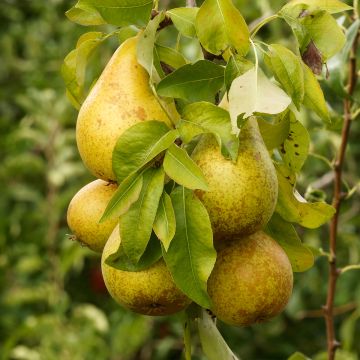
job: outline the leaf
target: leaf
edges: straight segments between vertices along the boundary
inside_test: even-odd
[[[162,243],[166,252],[168,249],[171,241],[175,235],[176,225],[175,215],[173,207],[170,196],[164,190],[160,200],[155,219],[153,226],[153,230]]]
[[[360,25],[360,19],[356,19],[347,30],[346,33],[346,42],[344,48],[343,46],[342,55],[342,60],[343,64],[345,64],[349,55],[351,52],[352,47],[356,37],[359,31]]]
[[[297,223],[304,227],[312,229],[319,227],[331,219],[335,212],[334,208],[324,202],[317,202],[309,203],[298,193],[294,191],[293,185],[291,185],[288,179],[291,175],[287,169],[279,164],[276,164],[277,176],[278,174],[279,189],[278,202],[276,208],[276,212],[286,221],[293,223]]]
[[[214,94],[222,87],[224,79],[224,68],[208,60],[200,60],[193,64],[188,64],[183,66],[161,80],[157,87],[158,94],[165,97],[171,97],[185,99],[193,102],[205,100],[211,100],[214,98]]]
[[[200,189],[206,191],[208,190],[208,186],[205,178],[201,170],[198,166],[190,157],[185,150],[180,148],[176,145],[172,144],[167,151],[164,159],[163,166],[165,171],[167,175],[177,183],[186,187],[190,189]]]
[[[135,172],[127,177],[120,185],[112,197],[103,214],[100,220],[100,223],[110,218],[114,217],[118,217],[122,215],[127,212],[130,207],[138,198],[140,194],[142,188],[143,182],[143,177],[142,172],[140,173]]]
[[[283,220],[280,215],[274,213],[274,214],[267,225],[266,232],[279,243],[286,253],[291,263],[294,272],[303,272],[311,268],[314,264],[314,257],[312,252],[307,246],[303,245],[293,225],[290,223]]]
[[[170,130],[165,123],[158,121],[152,120],[138,123],[129,128],[120,136],[113,151],[113,169],[119,183],[132,173],[140,169],[171,145],[179,135],[177,130]]]
[[[68,19],[73,22],[81,25],[86,26],[101,25],[106,23],[102,18],[98,12],[81,9],[77,3],[75,6],[70,9],[65,13]]]
[[[180,7],[182,8],[177,8],[167,11],[167,13],[170,17],[174,25],[177,29],[183,36],[192,37],[196,37],[195,20],[199,9],[195,7],[191,8]]]
[[[174,69],[177,69],[183,66],[187,63],[185,58],[184,58],[182,54],[174,49],[156,44],[156,51],[158,55],[160,61],[170,66]]]
[[[265,120],[260,117],[257,118],[258,123],[261,135],[268,150],[271,150],[279,147],[285,140],[289,134],[290,130],[290,120],[289,116],[281,116],[276,124],[272,124]]]
[[[107,23],[118,26],[136,25],[141,27],[146,25],[146,24],[150,18],[151,11],[153,7],[153,0],[80,0],[79,3],[82,9],[96,10]]]
[[[184,354],[185,360],[191,360],[192,353],[191,334],[191,317],[186,313],[185,312],[185,317],[183,325],[183,329],[184,337],[183,335],[184,343]]]
[[[125,252],[121,243],[117,251],[107,257],[105,261],[107,265],[111,266],[119,270],[133,272],[141,271],[147,269],[155,263],[160,259],[162,255],[160,243],[154,234],[152,234],[149,241],[145,251],[136,265],[127,257]],[[119,235],[119,226],[115,230],[118,237]]]
[[[298,14],[294,13],[294,9],[298,9],[299,6],[303,6],[306,9],[311,12],[318,9],[327,11],[332,14],[349,10],[353,9],[346,4],[337,0],[294,0],[289,2],[280,10],[280,14],[288,14],[293,16],[298,17],[301,11]]]
[[[70,96],[71,101],[76,104],[79,109],[85,98],[85,93],[84,88],[87,63],[89,58],[97,47],[106,38],[106,34],[99,32],[88,32],[80,37],[76,48],[69,53],[65,58],[61,70],[62,76],[65,82],[66,88]]]
[[[164,12],[161,12],[151,20],[150,20],[145,29],[140,35],[137,45],[137,59],[140,64],[146,69],[150,77],[150,80],[154,83],[158,83],[160,80],[160,76],[154,65],[154,49],[157,31],[160,23],[165,17]]]
[[[135,264],[139,261],[145,250],[149,241],[159,202],[164,186],[164,172],[162,168],[155,169],[153,168],[149,168],[144,172],[143,179],[143,186],[141,192],[137,201],[131,205],[130,210],[121,216],[119,221],[121,241],[124,250],[130,261]]]
[[[182,138],[185,143],[189,143],[192,139],[194,137],[202,133],[211,133],[215,136],[223,154],[226,158],[230,158],[234,161],[237,160],[239,145],[239,140],[237,136],[231,133],[231,122],[229,113],[220,107],[206,102],[198,102],[186,106],[183,111],[182,115],[182,119],[178,125],[178,129]]]
[[[138,29],[134,26],[127,26],[119,29],[116,33],[119,40],[119,44],[122,44],[126,40],[137,35],[139,33],[139,29]]]
[[[211,317],[206,311],[205,309],[201,309],[201,317],[197,320],[200,340],[204,354],[208,360],[238,360],[238,359],[229,347],[226,342],[223,338]]]
[[[202,46],[208,51],[213,54],[219,55],[229,48],[233,48],[241,55],[246,55],[249,49],[249,31],[246,23],[240,12],[233,4],[231,0],[205,0],[198,12],[196,19],[196,32]]]
[[[288,115],[290,122],[290,131],[288,136],[282,145],[280,151],[284,162],[289,169],[295,172],[299,172],[308,156],[310,143],[310,138],[308,132],[304,126],[298,121],[293,113],[289,110]]]
[[[331,121],[328,110],[325,100],[323,92],[318,81],[315,76],[307,65],[303,64],[304,77],[305,91],[304,101],[304,105],[315,112],[319,116],[321,120],[328,123]]]
[[[250,61],[240,56],[236,55],[232,55],[229,60],[226,66],[225,71],[225,78],[224,80],[225,82],[226,89],[228,92],[234,79],[242,75],[253,67],[254,67],[254,64]]]
[[[237,119],[239,115],[244,114],[244,119],[252,115],[256,112],[268,114],[277,114],[282,112],[290,105],[291,101],[290,97],[281,89],[270,81],[263,73],[261,70],[257,71],[258,70],[254,67],[233,81],[228,95],[229,99],[229,110],[231,118],[233,131],[234,133],[238,133]]]
[[[210,220],[207,211],[199,199],[189,190],[182,187],[178,187],[172,192],[171,197],[174,208],[176,220],[176,232],[174,237],[167,252],[163,251],[163,257],[172,275],[177,286],[189,297],[198,304],[206,308],[211,308],[211,302],[207,292],[207,281],[214,266],[216,259],[216,252],[213,246],[212,230]]]
[[[279,44],[273,44],[269,46],[269,52],[267,53],[266,62],[274,73],[276,79],[278,80],[285,90],[291,97],[298,110],[300,110],[300,105],[302,104],[304,96],[304,78],[301,61],[294,53],[285,47]]]

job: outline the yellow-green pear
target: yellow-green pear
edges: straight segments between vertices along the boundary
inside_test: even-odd
[[[187,307],[192,301],[177,288],[168,269],[167,268],[163,259],[161,259],[147,269],[136,272],[130,272],[119,270],[106,264],[105,261],[108,256],[116,252],[121,242],[118,227],[116,227],[110,237],[105,246],[102,257],[102,273],[107,288],[110,294],[119,304],[132,311],[141,314],[154,316],[169,315],[180,311]]]
[[[103,249],[107,240],[118,222],[118,218],[109,219],[101,223],[99,221],[103,214],[110,200],[114,194],[117,188],[117,185],[100,180],[96,180],[81,188],[72,199],[69,205],[67,213],[67,222],[69,227],[79,242],[86,245],[91,249],[97,252],[101,252]]]
[[[216,263],[208,281],[208,292],[213,304],[212,311],[219,319],[228,324],[239,326],[245,326],[265,321],[279,314],[287,304],[292,292],[293,282],[292,268],[288,257],[278,243],[262,231],[242,238],[237,238],[225,245],[218,253]]]
[[[203,135],[192,155],[193,159],[202,170],[209,186],[209,191],[196,191],[198,196],[208,210],[213,229],[215,240],[231,238],[236,235],[244,235],[253,233],[260,229],[268,222],[272,215],[277,201],[278,187],[276,172],[260,133],[256,118],[250,117],[240,132],[239,138],[240,144],[238,158],[236,164],[224,158],[214,137],[209,134]]]
[[[167,114],[177,119],[179,115],[177,114],[173,103],[160,105],[158,101],[153,94],[149,84],[149,76],[145,69],[137,62],[136,51],[138,37],[134,37],[127,40],[117,49],[81,107],[77,120],[76,133],[77,145],[82,159],[87,168],[97,177],[104,180],[116,180],[112,168],[112,153],[118,139],[125,130],[139,122],[147,120],[155,120],[162,121],[171,127],[172,123]],[[167,111],[163,110],[162,105]]]

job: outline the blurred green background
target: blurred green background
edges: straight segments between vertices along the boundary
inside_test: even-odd
[[[88,30],[67,20],[63,13],[75,3],[69,0],[2,0],[0,6],[0,274],[0,359],[47,360],[111,359],[115,360],[182,359],[182,332],[181,315],[169,318],[151,318],[132,314],[119,307],[108,295],[102,281],[99,263],[99,256],[69,240],[66,219],[67,205],[74,194],[92,179],[80,161],[75,142],[76,112],[66,99],[64,86],[60,74],[62,59],[75,46],[78,36]],[[265,324],[242,329],[219,324],[222,332],[234,351],[244,360],[285,359],[297,350],[321,360],[326,343],[325,330],[320,310],[326,296],[327,268],[326,257],[319,257],[314,268],[305,273],[295,275],[295,288],[290,304],[282,315]],[[352,271],[342,276],[338,284],[336,299],[336,325],[344,349],[338,353],[338,359],[355,360],[360,358],[360,272]],[[333,111],[335,126],[325,129],[313,114],[302,114],[303,121],[309,129],[313,142],[311,151],[332,160],[340,140],[341,116],[341,100],[334,90],[332,74],[324,87]],[[359,191],[354,191],[353,196],[344,203],[339,230],[339,265],[360,262],[360,210]],[[309,156],[299,182],[299,189],[311,199],[314,195],[313,189],[321,189],[320,194],[331,201],[332,175],[327,163],[318,156]],[[345,186],[351,188],[359,182],[360,136],[359,122],[354,120],[345,170]],[[263,15],[270,15],[279,9],[286,1],[238,0],[237,5],[249,23]],[[275,39],[290,47],[294,44],[290,32],[283,23],[276,21],[261,32],[265,40]],[[315,247],[327,249],[328,226],[316,230],[299,229],[304,242]],[[108,42],[93,57],[89,78],[93,78],[106,63],[115,47],[116,42]],[[164,6],[183,6],[185,1],[159,1]],[[194,359],[203,359],[195,336]],[[346,77],[346,69],[343,65],[338,71]],[[191,45],[184,41],[184,48]]]

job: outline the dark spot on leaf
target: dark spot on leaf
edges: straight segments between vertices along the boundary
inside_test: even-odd
[[[302,54],[302,58],[305,64],[309,66],[313,73],[317,75],[320,75],[322,71],[322,64],[323,66],[322,56],[321,52],[318,50],[314,42],[312,41],[311,41],[308,46],[304,53]]]
[[[295,155],[297,156],[301,155],[297,152],[295,152]]]
[[[294,146],[294,147],[298,148],[299,146],[300,145],[295,143]]]

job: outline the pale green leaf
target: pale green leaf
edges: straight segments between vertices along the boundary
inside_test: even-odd
[[[79,5],[76,5],[70,9],[65,13],[68,19],[75,23],[85,26],[88,26],[101,25],[106,23],[97,11],[91,11],[82,9],[77,6]]]
[[[280,83],[293,101],[299,111],[304,98],[304,78],[301,61],[294,53],[285,47],[279,44],[273,44],[269,46],[269,52],[267,53],[266,62],[274,73],[275,77]]]
[[[288,136],[290,131],[290,120],[289,116],[280,116],[278,122],[274,123],[270,123],[267,121],[259,117],[257,118],[260,131],[265,144],[268,150],[272,150],[282,145]]]
[[[193,8],[187,8],[183,7],[181,8],[177,8],[167,11],[167,13],[170,17],[174,25],[181,34],[185,36],[192,37],[196,36],[195,21],[197,14],[199,9],[195,7]]]
[[[243,57],[236,55],[232,55],[229,60],[226,66],[225,71],[225,79],[224,79],[227,92],[229,90],[234,79],[242,75],[253,67],[254,67],[254,64],[250,61],[246,59]]]
[[[140,169],[171,145],[179,135],[177,130],[170,130],[165,123],[158,121],[152,120],[138,123],[126,130],[119,138],[113,152],[113,169],[119,183],[132,173]]]
[[[141,192],[137,201],[131,205],[130,209],[126,213],[121,216],[119,221],[121,242],[125,253],[131,262],[135,264],[139,261],[145,250],[149,241],[152,231],[153,225],[157,211],[159,202],[164,186],[164,178],[165,174],[162,168],[148,168],[143,175],[143,186]]]
[[[197,35],[203,47],[211,53],[218,55],[222,53],[229,48],[234,48],[241,55],[245,55],[249,49],[249,31],[246,23],[243,17],[231,0],[205,0],[198,12],[196,19],[196,27]]]
[[[143,177],[142,173],[135,172],[127,177],[120,185],[112,197],[100,220],[100,223],[110,218],[114,217],[118,217],[124,214],[130,207],[138,198],[140,194],[142,188],[143,182]]]
[[[278,178],[279,186],[278,202],[276,208],[276,212],[285,220],[292,223],[297,223],[304,227],[312,229],[317,228],[330,220],[335,212],[334,208],[324,202],[315,202],[311,203],[306,201],[298,192],[294,191],[293,185],[289,181],[290,174],[288,169],[278,164],[276,166]]]
[[[332,14],[352,9],[353,8],[343,2],[336,0],[293,0],[289,2],[280,10],[280,14],[288,14],[294,17],[298,17],[300,13],[299,6],[304,7],[302,8],[311,12],[315,10],[324,10]],[[297,10],[299,13],[295,13],[294,10]]]
[[[170,97],[179,98],[191,101],[213,100],[215,94],[222,87],[224,79],[224,68],[221,66],[207,60],[200,60],[195,63],[183,66],[161,80],[157,87],[158,94],[165,97]]]
[[[172,240],[175,234],[176,224],[175,215],[170,196],[164,191],[160,199],[158,208],[157,212],[153,226],[153,230],[162,243],[166,251],[167,251]]]
[[[198,304],[206,308],[211,308],[211,302],[207,292],[207,281],[215,264],[216,258],[216,252],[213,246],[213,238],[210,220],[207,211],[199,199],[194,195],[192,191],[188,190],[183,187],[178,187],[172,192],[171,197],[175,213],[176,221],[176,232],[174,237],[167,252],[163,251],[163,256],[177,286],[189,297]]]
[[[185,150],[180,148],[173,143],[166,152],[163,164],[164,169],[167,175],[177,183],[186,187],[190,189],[200,189],[206,191],[208,190],[208,186],[205,178],[201,170],[198,166],[190,157]]]
[[[239,143],[238,137],[231,132],[231,122],[229,112],[213,104],[205,102],[199,102],[188,105],[183,109],[182,118],[178,126],[179,131],[182,138],[186,143],[190,142],[192,138],[202,133],[211,133],[215,136],[223,154],[226,158],[230,158],[234,161],[236,161],[238,155]]]
[[[186,60],[182,54],[174,49],[156,44],[156,51],[158,55],[160,61],[170,66],[174,69],[177,69],[187,64]]]
[[[346,42],[344,48],[343,46],[342,55],[342,63],[345,64],[350,53],[354,42],[360,28],[360,19],[356,19],[347,30],[346,33]]]
[[[267,225],[266,232],[279,243],[286,253],[291,263],[294,272],[303,272],[309,269],[313,266],[314,262],[314,257],[312,252],[307,246],[303,245],[294,227],[291,223],[287,222],[281,218],[281,216],[275,213]]]

